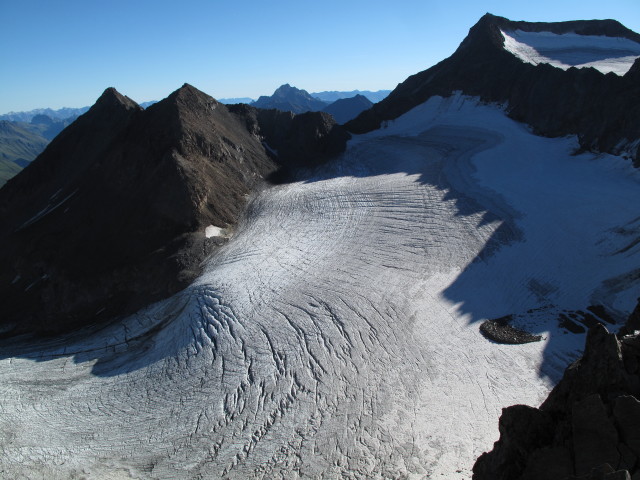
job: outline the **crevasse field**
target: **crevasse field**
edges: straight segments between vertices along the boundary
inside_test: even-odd
[[[621,319],[635,306],[640,275],[639,171],[627,160],[609,155],[575,154],[575,138],[548,139],[532,135],[527,127],[509,120],[499,107],[456,94],[448,99],[434,98],[374,132],[353,138],[342,157],[292,183],[271,187],[256,195],[231,241],[207,261],[204,273],[190,288],[86,339],[80,335],[36,344],[2,343],[0,353],[0,478],[363,478],[470,478],[474,459],[497,440],[500,408],[516,403],[539,404],[583,346],[584,335],[568,333],[558,326],[557,313],[601,303]],[[543,341],[524,345],[501,345],[488,341],[477,331],[481,321],[514,313],[518,327],[543,335]]]

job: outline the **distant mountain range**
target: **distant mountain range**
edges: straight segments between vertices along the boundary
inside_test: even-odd
[[[14,114],[15,118],[29,118],[29,121],[20,121],[0,120],[0,186],[26,166],[41,153],[49,142],[61,131],[75,120],[75,116],[63,118],[51,117],[43,113],[37,113],[33,111]],[[69,111],[74,109],[64,109]]]
[[[327,91],[311,93],[310,95],[323,101],[328,102],[334,102],[339,99],[350,98],[359,95],[361,95],[365,97],[373,103],[377,103],[387,97],[391,92],[391,90],[367,91],[354,90],[352,91]]]
[[[339,99],[350,98],[360,95],[365,97],[374,104],[382,100],[387,97],[392,90],[367,91],[369,90],[353,90],[351,91],[331,91],[313,92],[309,93],[310,96],[323,101],[329,104]],[[239,97],[237,98],[222,98],[217,100],[220,102],[226,104],[235,104],[239,103],[252,104],[256,100],[248,97]]]
[[[237,104],[241,103],[248,104],[252,104],[255,100],[255,99],[247,97],[239,97],[235,98],[223,98],[217,99],[220,103],[227,104]]]
[[[364,110],[370,108],[373,104],[370,100],[363,95],[355,94],[349,98],[348,94],[351,92],[323,92],[324,98],[336,98],[336,100],[330,101],[321,100],[304,90],[286,84],[281,86],[270,96],[262,96],[255,102],[251,104],[254,107],[266,109],[276,109],[282,111],[290,111],[294,113],[301,113],[309,111],[323,111],[332,114],[338,123],[342,124],[354,118]]]
[[[42,115],[54,120],[56,119],[61,120],[67,119],[72,117],[74,118],[86,112],[89,108],[88,105],[87,107],[77,108],[63,108],[55,110],[48,108],[41,108],[23,112],[8,112],[10,113],[0,115],[0,120],[20,122],[30,123],[34,117]]]
[[[290,111],[294,113],[302,113],[308,111],[320,111],[328,105],[326,102],[313,97],[306,91],[293,87],[288,84],[285,84],[276,89],[272,96],[262,96],[251,105],[257,108],[270,109],[277,109],[283,111]]]

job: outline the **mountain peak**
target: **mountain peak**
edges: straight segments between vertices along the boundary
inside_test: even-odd
[[[94,107],[116,107],[123,106],[127,109],[140,108],[138,104],[134,101],[128,97],[121,94],[113,87],[107,87],[98,99],[94,105]]]
[[[310,96],[306,90],[299,89],[294,87],[287,83],[282,85],[275,90],[273,97],[287,97],[293,95],[299,95]]]
[[[296,113],[302,113],[308,111],[316,111],[321,110],[328,104],[312,96],[305,90],[294,87],[287,83],[277,88],[272,96],[261,96],[253,105],[258,108],[269,109],[277,109],[283,111],[290,111]]]
[[[195,109],[194,112],[199,107],[204,107],[208,109],[215,109],[218,103],[214,98],[205,93],[193,86],[187,83],[186,82],[183,86],[171,93],[166,99],[155,104],[158,105],[165,103],[174,104],[181,110],[187,109],[190,110]]]

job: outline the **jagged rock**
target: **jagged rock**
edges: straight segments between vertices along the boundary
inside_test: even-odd
[[[618,467],[620,470],[635,471],[636,466],[638,457],[625,443],[619,443],[617,448],[621,458]]]
[[[588,473],[594,468],[602,464],[619,465],[620,455],[617,449],[618,441],[618,432],[608,417],[599,395],[593,394],[580,401],[575,402],[572,407],[572,430],[573,448],[575,460],[575,472],[579,475]]]
[[[623,76],[602,73],[592,68],[570,68],[566,71],[544,63],[533,65],[522,61],[504,48],[505,41],[500,30],[513,31],[568,33],[621,37],[640,43],[640,36],[614,20],[600,20],[545,23],[516,22],[486,13],[470,30],[468,35],[453,55],[427,70],[411,76],[395,88],[389,96],[345,125],[352,133],[363,133],[380,127],[383,121],[394,119],[435,95],[448,96],[457,91],[489,101],[507,105],[507,113],[514,119],[531,125],[536,133],[547,136],[577,135],[582,148],[617,153],[625,146],[639,161],[640,151],[632,144],[640,135],[640,83],[636,80],[638,68],[637,64]]]
[[[567,447],[560,446],[556,447],[545,447],[533,451],[529,457],[526,466],[520,479],[523,480],[551,480],[562,479],[569,476],[573,473],[573,463],[570,450]]]
[[[638,370],[628,371],[629,358],[634,357],[637,364],[640,357],[640,334],[618,338],[598,324],[589,330],[583,357],[568,367],[562,379],[539,408],[516,406],[504,409],[500,422],[500,438],[492,450],[479,457],[474,467],[474,480],[505,479],[531,480],[535,479],[564,480],[622,479],[637,478],[640,474],[640,402],[638,398],[640,379]],[[541,428],[531,429],[532,418],[545,418],[549,420],[536,424]]]
[[[309,112],[297,115],[272,109],[268,110],[259,109],[248,105],[229,105],[230,111],[237,115],[246,125],[248,130],[265,142],[278,164],[289,168],[303,166],[314,166],[343,151],[350,136],[346,130],[336,123],[330,115],[322,112]]]
[[[631,334],[636,330],[640,330],[640,298],[636,307],[629,317],[627,322],[624,328],[620,333],[627,333]],[[638,61],[633,65],[640,65]],[[640,71],[640,66],[638,68]]]
[[[636,456],[640,456],[640,401],[632,396],[624,395],[619,397],[615,401],[613,411],[617,426],[621,433],[622,440],[633,452]]]
[[[550,416],[538,409],[523,405],[516,405],[502,409],[502,414],[499,422],[500,440],[494,444],[494,450],[481,456],[474,466],[474,478],[501,480],[507,480],[518,478],[523,472],[526,466],[529,455],[552,440],[552,420]]]

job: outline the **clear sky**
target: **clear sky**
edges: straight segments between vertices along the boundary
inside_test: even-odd
[[[577,19],[613,18],[640,33],[640,0],[540,0],[535,2],[491,0],[397,0],[393,1],[351,0],[314,2],[302,0],[177,0],[0,0],[0,114],[43,107],[56,108],[90,106],[106,87],[112,86],[138,102],[162,99],[186,82],[217,98],[269,96],[280,84],[287,83],[310,92],[328,90],[369,90],[392,89],[409,75],[424,70],[453,53],[468,31],[484,13],[488,12],[515,20],[558,21]]]

